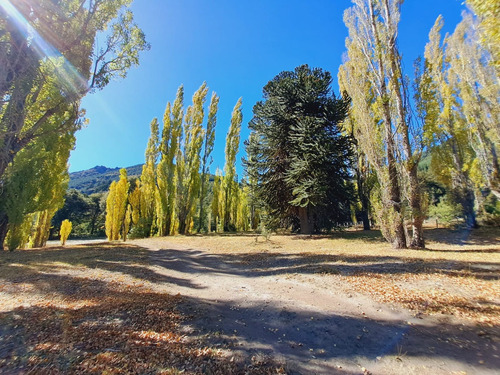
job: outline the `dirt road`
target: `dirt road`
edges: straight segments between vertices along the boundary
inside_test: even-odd
[[[290,373],[312,374],[495,374],[500,367],[498,326],[486,331],[450,315],[432,316],[417,314],[398,306],[378,303],[366,295],[358,293],[340,277],[312,272],[301,272],[307,265],[300,256],[291,257],[227,254],[215,254],[206,249],[196,248],[162,239],[133,240],[136,245],[150,250],[151,267],[156,287],[173,294],[179,293],[184,297],[181,309],[191,317],[184,328],[191,336],[208,338],[214,345],[229,349],[236,361],[264,362],[270,360],[279,361]]]

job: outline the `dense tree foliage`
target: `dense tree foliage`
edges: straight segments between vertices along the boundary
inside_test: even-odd
[[[8,228],[11,239],[18,238],[19,217],[27,218],[28,214],[43,218],[35,229],[37,233],[33,245],[43,245],[48,234],[51,217],[61,204],[67,174],[60,172],[60,163],[53,167],[51,162],[55,158],[60,159],[65,166],[74,141],[74,134],[82,125],[84,112],[79,108],[81,98],[89,92],[104,88],[113,77],[125,77],[128,69],[137,64],[140,51],[148,48],[144,35],[134,22],[132,12],[124,10],[131,0],[63,0],[59,1],[43,0],[31,2],[21,0],[1,1],[0,11],[0,115],[0,201],[11,201],[9,208],[0,208],[0,247],[3,247],[4,239]],[[34,180],[38,192],[27,189],[23,192],[13,191],[16,182],[10,180],[17,174],[22,173],[23,161],[16,161],[30,154],[39,161],[44,154],[46,158],[46,167],[42,170],[53,178],[49,186]],[[39,205],[34,212],[28,201],[37,201],[35,194],[56,195],[59,202],[57,206],[52,199],[46,206]],[[101,49],[95,48],[96,36],[106,30],[107,38]],[[10,247],[23,245],[23,241],[10,241]],[[23,195],[27,197],[12,203],[12,197]],[[49,155],[57,146],[65,148],[58,153]],[[35,149],[48,151],[39,153]]]
[[[235,165],[242,119],[240,98],[234,109],[228,133],[226,149],[226,176],[219,175],[215,177],[215,183],[211,184],[209,168],[212,162],[211,156],[214,146],[219,97],[213,92],[208,108],[208,116],[205,116],[205,104],[208,92],[208,86],[204,82],[193,96],[191,105],[184,109],[184,88],[180,86],[173,104],[167,102],[160,138],[160,125],[156,117],[151,123],[151,133],[146,150],[146,159],[140,179],[132,186],[128,196],[128,213],[124,224],[134,237],[162,236],[179,233],[184,234],[197,232],[211,231],[213,225],[218,230],[224,230],[224,216],[230,219],[225,229],[248,229],[246,196],[236,179]],[[114,212],[116,202],[114,197],[116,187],[112,184],[109,191],[107,212]],[[214,215],[214,201],[210,195],[217,197]],[[213,202],[210,209],[208,203]]]
[[[499,83],[495,67],[494,49],[488,48],[487,39],[494,35],[491,16],[496,7],[488,2],[470,2],[474,8],[486,12],[477,19],[467,13],[452,35],[447,35],[442,42],[440,32],[443,22],[439,17],[429,35],[430,40],[425,49],[425,59],[417,60],[414,86],[410,87],[408,78],[404,77],[400,56],[397,46],[397,29],[402,1],[384,0],[353,0],[354,6],[345,12],[345,23],[349,30],[349,37],[346,42],[347,54],[339,73],[339,83],[352,99],[349,122],[358,146],[358,163],[357,168],[358,192],[362,192],[359,182],[365,182],[359,169],[373,168],[377,180],[369,202],[377,214],[377,222],[387,240],[397,248],[423,246],[422,224],[427,212],[428,203],[422,191],[424,175],[429,187],[439,186],[447,191],[436,201],[431,200],[433,214],[460,212],[467,227],[477,226],[476,213],[485,211],[484,198],[489,193],[498,196],[498,163]],[[425,169],[418,167],[424,152],[431,161]],[[408,223],[412,223],[413,235],[410,241],[405,233]],[[413,102],[409,99],[413,88]],[[486,28],[491,33],[485,37]]]
[[[61,245],[65,245],[70,233],[71,233],[72,227],[72,223],[68,220],[66,219],[62,222],[60,230],[60,235]]]
[[[52,219],[51,237],[55,237],[59,231],[62,221],[66,219],[70,220],[73,224],[72,235],[80,237],[93,237],[104,236],[104,211],[103,194],[94,194],[89,196],[71,188],[64,196],[64,205],[56,213]]]
[[[66,218],[74,223],[74,235],[94,235],[105,227],[109,240],[126,239],[129,232],[138,237],[181,233],[237,231],[283,228],[309,233],[330,229],[343,222],[362,221],[364,229],[369,229],[371,218],[394,248],[424,247],[423,222],[428,212],[447,222],[462,220],[471,229],[481,220],[494,223],[500,215],[500,167],[497,155],[500,141],[499,25],[497,1],[466,1],[475,14],[465,12],[452,35],[440,36],[444,21],[439,17],[431,31],[423,56],[416,63],[414,84],[404,73],[398,42],[398,27],[403,0],[355,0],[343,17],[349,32],[344,59],[337,78],[344,98],[337,98],[332,91],[330,73],[304,65],[279,74],[264,87],[264,99],[255,105],[246,147],[245,180],[238,181],[236,165],[242,122],[242,99],[234,107],[226,138],[224,169],[210,175],[220,97],[213,93],[208,104],[208,86],[203,82],[185,109],[183,86],[179,87],[174,103],[168,102],[161,122],[153,118],[140,179],[130,181],[123,170],[119,181],[112,182],[106,201],[106,222],[104,226],[100,196],[88,197],[73,191],[64,195],[68,183],[67,162],[77,132],[86,120],[79,103],[85,94],[104,88],[114,77],[125,77],[129,68],[138,64],[139,53],[149,47],[127,8],[132,0],[40,0],[35,2],[15,0],[0,2],[0,198],[0,247],[44,246],[51,228],[56,233]],[[101,31],[106,35],[99,48],[96,42]]]
[[[106,233],[108,240],[112,241],[120,239],[126,240],[128,234],[131,214],[128,208],[128,194],[130,185],[127,176],[126,169],[120,169],[120,179],[118,182],[114,181],[111,183],[108,196],[106,202],[106,222],[105,220]]]
[[[481,41],[485,49],[488,50],[491,55],[490,64],[495,67],[497,76],[500,74],[500,3],[496,0],[467,0],[467,3],[479,18],[479,24],[477,29],[479,32]]]
[[[256,104],[253,110],[254,116],[249,125],[252,133],[247,143],[246,171],[250,179],[257,181],[257,193],[267,213],[267,224],[272,227],[291,227],[304,233],[332,228],[337,223],[350,221],[349,164],[351,153],[351,144],[349,138],[342,134],[341,122],[345,119],[349,103],[348,99],[337,99],[330,88],[332,80],[330,73],[303,65],[292,71],[282,72],[264,87],[264,100]]]
[[[201,183],[199,201],[199,211],[198,232],[202,231],[204,227],[208,227],[210,224],[210,220],[207,221],[205,217],[206,211],[208,204],[207,194],[210,172],[209,168],[213,160],[211,155],[214,148],[215,134],[215,129],[217,121],[217,116],[219,97],[214,93],[213,93],[210,101],[208,117],[205,133],[201,171]]]
[[[184,141],[183,146],[176,159],[177,174],[178,178],[177,191],[177,195],[178,223],[179,233],[183,234],[191,232],[194,224],[194,217],[196,206],[196,201],[199,196],[201,184],[200,174],[201,156],[201,150],[203,145],[204,131],[202,124],[204,120],[204,106],[208,90],[205,82],[194,94],[192,100],[192,105],[187,108],[184,121]]]
[[[428,120],[425,134],[432,151],[431,169],[436,180],[447,188],[449,197],[447,199],[453,207],[459,207],[468,227],[477,227],[476,213],[482,210],[484,193],[490,192],[498,199],[500,195],[500,178],[498,158],[498,146],[500,139],[499,123],[500,119],[499,105],[500,87],[496,71],[491,62],[491,54],[484,49],[479,41],[477,21],[470,14],[464,13],[463,20],[456,28],[453,34],[446,36],[443,41],[439,32],[444,24],[440,16],[429,34],[429,41],[425,50],[425,59],[421,64],[417,81],[420,94],[417,99]]]

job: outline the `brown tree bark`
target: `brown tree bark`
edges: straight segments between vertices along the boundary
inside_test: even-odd
[[[298,211],[300,222],[300,233],[303,234],[311,234],[311,229],[308,212],[308,207],[299,207]]]
[[[4,212],[0,212],[0,250],[4,250],[4,244],[8,229],[8,217],[6,213]]]

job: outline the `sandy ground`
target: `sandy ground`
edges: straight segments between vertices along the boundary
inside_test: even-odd
[[[298,374],[497,374],[500,368],[500,335],[497,326],[481,327],[464,319],[447,314],[435,315],[421,314],[394,304],[376,302],[366,293],[360,293],[342,277],[343,270],[329,274],[312,272],[298,252],[295,257],[287,247],[287,257],[283,256],[283,248],[270,255],[256,248],[254,256],[247,251],[243,254],[215,251],[211,238],[193,240],[165,239],[136,240],[131,243],[150,250],[151,270],[162,283],[155,286],[173,294],[179,293],[184,296],[181,310],[191,316],[184,328],[190,335],[204,337],[216,345],[230,349],[236,360],[265,361],[272,358],[282,364],[289,373]],[[252,238],[241,237],[235,241],[248,242],[250,249]],[[302,251],[298,243],[296,251]]]

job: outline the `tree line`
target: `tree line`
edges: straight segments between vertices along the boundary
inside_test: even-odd
[[[205,83],[194,93],[191,103],[185,108],[183,86],[178,89],[174,102],[167,104],[162,121],[153,119],[141,177],[130,181],[123,170],[119,181],[112,183],[107,197],[105,227],[109,239],[209,232],[286,229],[305,234],[333,230],[342,223],[361,221],[365,230],[376,224],[394,248],[425,247],[423,223],[429,212],[441,218],[460,217],[467,228],[478,226],[478,216],[485,222],[498,223],[500,212],[498,147],[500,143],[498,25],[498,4],[494,1],[467,1],[474,13],[466,12],[453,33],[442,36],[443,20],[439,17],[429,34],[429,40],[410,77],[404,70],[398,43],[398,29],[402,0],[353,0],[353,6],[345,11],[344,20],[349,32],[344,59],[337,76],[341,94],[336,96],[331,89],[331,73],[304,65],[277,75],[263,88],[263,99],[254,105],[249,137],[245,142],[244,179],[237,181],[236,166],[242,120],[241,98],[234,108],[226,140],[224,169],[210,174],[219,99],[213,92],[207,104],[208,88]],[[1,4],[0,88],[3,99],[0,108],[0,243],[12,249],[25,245],[38,246],[45,244],[56,212],[62,206],[67,184],[67,161],[74,142],[74,133],[86,121],[78,103],[85,94],[103,88],[113,77],[124,77],[131,66],[138,64],[138,54],[149,47],[129,11],[123,9],[131,1],[40,1],[34,6],[17,0]],[[91,213],[105,205],[95,197],[86,202],[93,232],[99,219]],[[98,50],[94,48],[96,34],[110,29],[105,48]],[[54,219],[60,223],[64,218],[60,210]],[[26,19],[26,23],[20,29],[18,19]],[[64,42],[53,35],[64,36]]]
[[[242,99],[238,100],[233,110],[230,124],[226,139],[224,175],[218,169],[211,185],[209,168],[212,162],[211,154],[214,146],[219,98],[215,92],[212,93],[206,117],[204,108],[209,89],[204,82],[192,97],[192,104],[184,109],[184,88],[180,85],[173,103],[168,102],[163,118],[161,133],[158,119],[154,118],[150,124],[151,132],[145,153],[145,162],[140,178],[132,185],[128,182],[126,170],[122,168],[119,182],[111,182],[106,204],[106,233],[109,240],[126,239],[129,233],[135,237],[162,236],[176,234],[187,234],[195,232],[248,230],[249,224],[247,216],[246,189],[236,181],[236,156],[239,149],[242,118]]]
[[[142,235],[165,235],[209,230],[213,227],[222,230],[265,227],[271,230],[282,228],[306,234],[331,230],[343,222],[363,221],[365,230],[375,223],[394,248],[425,248],[423,225],[432,204],[432,213],[438,216],[445,210],[462,219],[467,228],[478,227],[477,215],[497,221],[500,213],[499,169],[497,152],[500,136],[498,64],[486,41],[489,35],[483,25],[485,18],[466,12],[453,33],[442,38],[443,19],[439,17],[430,32],[423,56],[415,61],[413,79],[404,72],[397,37],[402,2],[395,0],[353,0],[353,6],[345,11],[344,20],[349,32],[343,64],[339,67],[338,80],[343,95],[337,98],[331,89],[332,79],[330,73],[305,65],[280,73],[263,88],[264,98],[253,107],[253,117],[249,123],[250,135],[246,141],[245,180],[240,185],[234,178],[234,147],[230,128],[226,145],[226,164],[223,177],[217,174],[211,199],[213,219],[207,222],[203,214],[206,210],[205,193],[206,164],[200,169],[201,144],[206,131],[191,132],[192,110],[201,123],[204,84],[195,95],[184,119],[185,144],[167,158],[168,173],[160,173],[165,150],[158,153],[156,144],[167,144],[166,140],[158,141],[156,122],[152,123],[152,136],[146,152],[146,165],[136,190],[148,198],[149,214],[139,215],[148,225]],[[182,123],[182,116],[171,119],[166,115],[164,129],[169,129],[171,122]],[[163,204],[162,194],[173,197],[172,203]],[[245,207],[231,215],[231,205]],[[185,155],[196,155],[187,164]],[[205,155],[213,149],[205,143]],[[181,131],[166,131],[180,137]],[[245,225],[237,226],[234,217]],[[165,219],[162,211],[169,206]],[[246,217],[238,216],[237,212],[245,212]],[[199,207],[196,221],[194,207]],[[437,186],[438,193],[428,187]],[[176,113],[182,113],[178,104]]]

